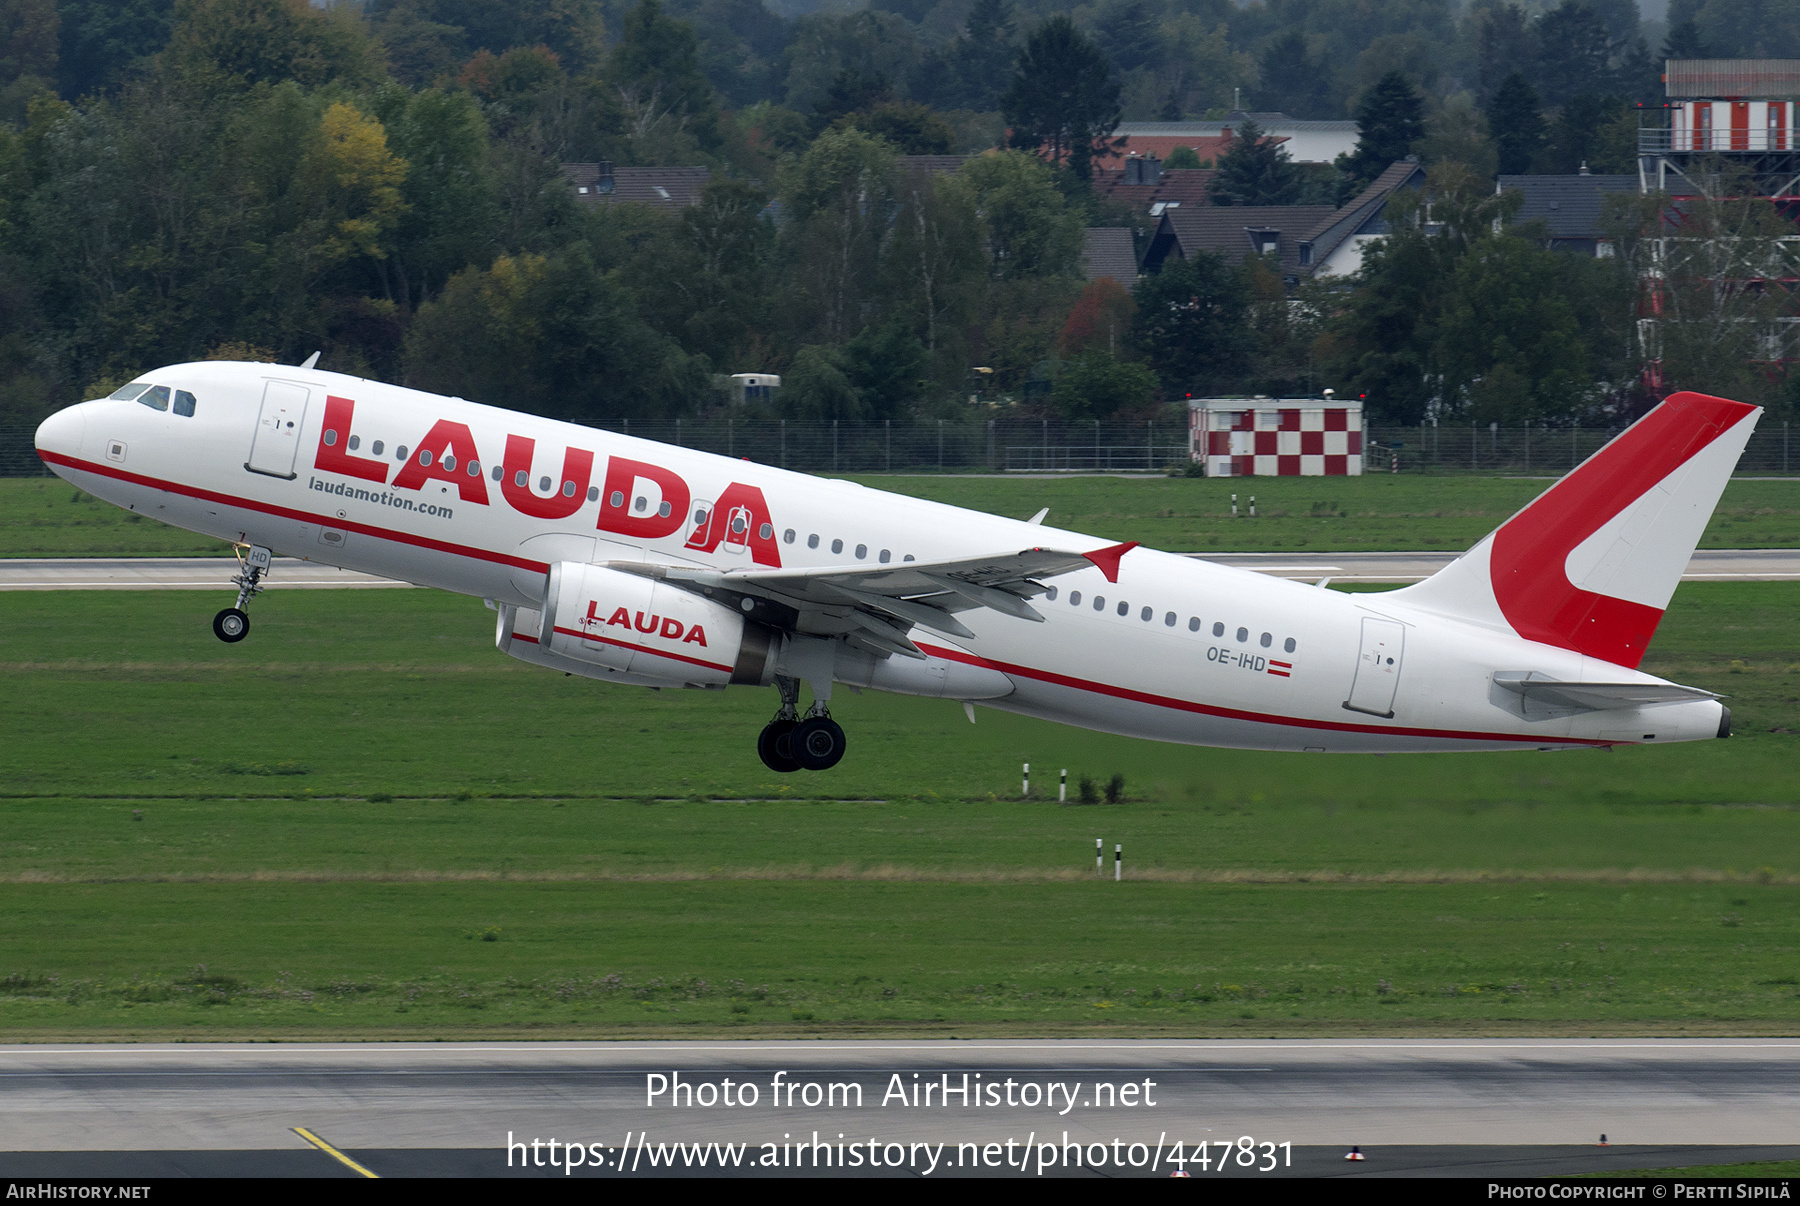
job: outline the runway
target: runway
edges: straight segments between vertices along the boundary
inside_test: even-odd
[[[0,559],[0,590],[188,590],[229,591],[236,562],[228,558]],[[1303,581],[1326,579],[1339,583],[1407,583],[1423,580],[1461,555],[1454,552],[1342,552],[1312,555],[1291,553],[1186,553],[1182,555]],[[1682,581],[1800,581],[1800,550],[1763,549],[1759,550],[1696,550]],[[291,558],[277,558],[264,583],[269,589],[404,588],[410,584]]]
[[[889,1175],[1034,1175],[1047,1158],[1046,1175],[1169,1175],[1165,1160],[1231,1151],[1227,1175],[1522,1176],[1800,1157],[1800,1040],[1431,1040],[575,1043],[49,1045],[0,1047],[0,1176],[362,1175],[298,1133],[299,1127],[377,1175],[507,1175],[545,1175],[548,1140],[581,1148],[580,1175],[697,1175],[693,1145],[745,1145],[731,1173],[793,1172],[796,1142],[841,1174],[853,1149],[863,1157],[850,1173]],[[1354,1143],[1370,1157],[1359,1164],[1342,1159]]]

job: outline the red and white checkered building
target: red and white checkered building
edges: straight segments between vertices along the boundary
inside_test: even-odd
[[[1209,477],[1361,475],[1363,468],[1364,431],[1361,401],[1330,398],[1239,398],[1190,399],[1190,454]]]

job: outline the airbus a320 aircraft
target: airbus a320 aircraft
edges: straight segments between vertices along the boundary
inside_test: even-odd
[[[532,664],[613,683],[652,687],[777,686],[781,705],[757,743],[772,770],[829,769],[845,754],[845,735],[827,711],[834,684],[962,701],[1090,728],[1169,742],[1269,750],[1374,752],[1535,749],[1685,741],[1729,735],[1729,712],[1711,692],[1666,682],[1635,670],[1760,412],[1749,405],[1687,392],[1674,395],[1433,578],[1386,594],[1345,594],[1184,557],[328,372],[298,366],[195,362],[154,371],[105,399],[68,407],[44,421],[35,438],[41,458],[79,488],[138,513],[239,546],[238,598],[213,621],[220,640],[238,642],[275,553],[480,597],[496,610],[498,649]],[[813,696],[801,714],[799,683]]]

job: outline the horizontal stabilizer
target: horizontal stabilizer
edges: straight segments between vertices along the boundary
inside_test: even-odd
[[[1703,689],[1667,683],[1575,683],[1559,681],[1534,672],[1500,672],[1493,675],[1495,685],[1519,695],[1529,703],[1565,711],[1597,711],[1626,709],[1658,704],[1718,699],[1720,695]]]

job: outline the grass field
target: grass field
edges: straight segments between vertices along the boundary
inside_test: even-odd
[[[249,642],[224,647],[209,634],[210,602],[188,592],[0,595],[0,732],[0,1036],[832,1033],[1792,1033],[1800,1012],[1800,789],[1793,774],[1800,709],[1800,593],[1779,583],[1683,586],[1647,667],[1730,695],[1740,736],[1726,742],[1601,753],[1324,757],[1188,749],[1107,737],[982,710],[971,727],[955,704],[871,695],[833,700],[853,746],[830,776],[772,776],[756,760],[750,740],[773,706],[772,692],[640,693],[542,672],[493,651],[490,615],[475,602],[424,591],[270,593]],[[1040,793],[1063,765],[1075,776],[1127,775],[1125,803],[1063,808]],[[1094,839],[1125,844],[1127,883],[1093,876]],[[1018,765],[1028,759],[1040,797],[1018,799]]]
[[[1377,550],[1459,550],[1468,547],[1550,485],[1545,479],[1441,478],[1373,475],[1356,478],[1187,479],[1177,478],[858,477],[864,485],[1024,519],[1047,505],[1054,525],[1115,540],[1136,540],[1153,547],[1180,551]],[[228,555],[229,546],[143,518],[86,495],[58,478],[0,479],[0,557]],[[1732,481],[1700,544],[1707,548],[1800,547],[1800,479]],[[1244,514],[1232,520],[1230,495],[1236,492]],[[1257,498],[1258,518],[1246,516],[1251,495]]]

